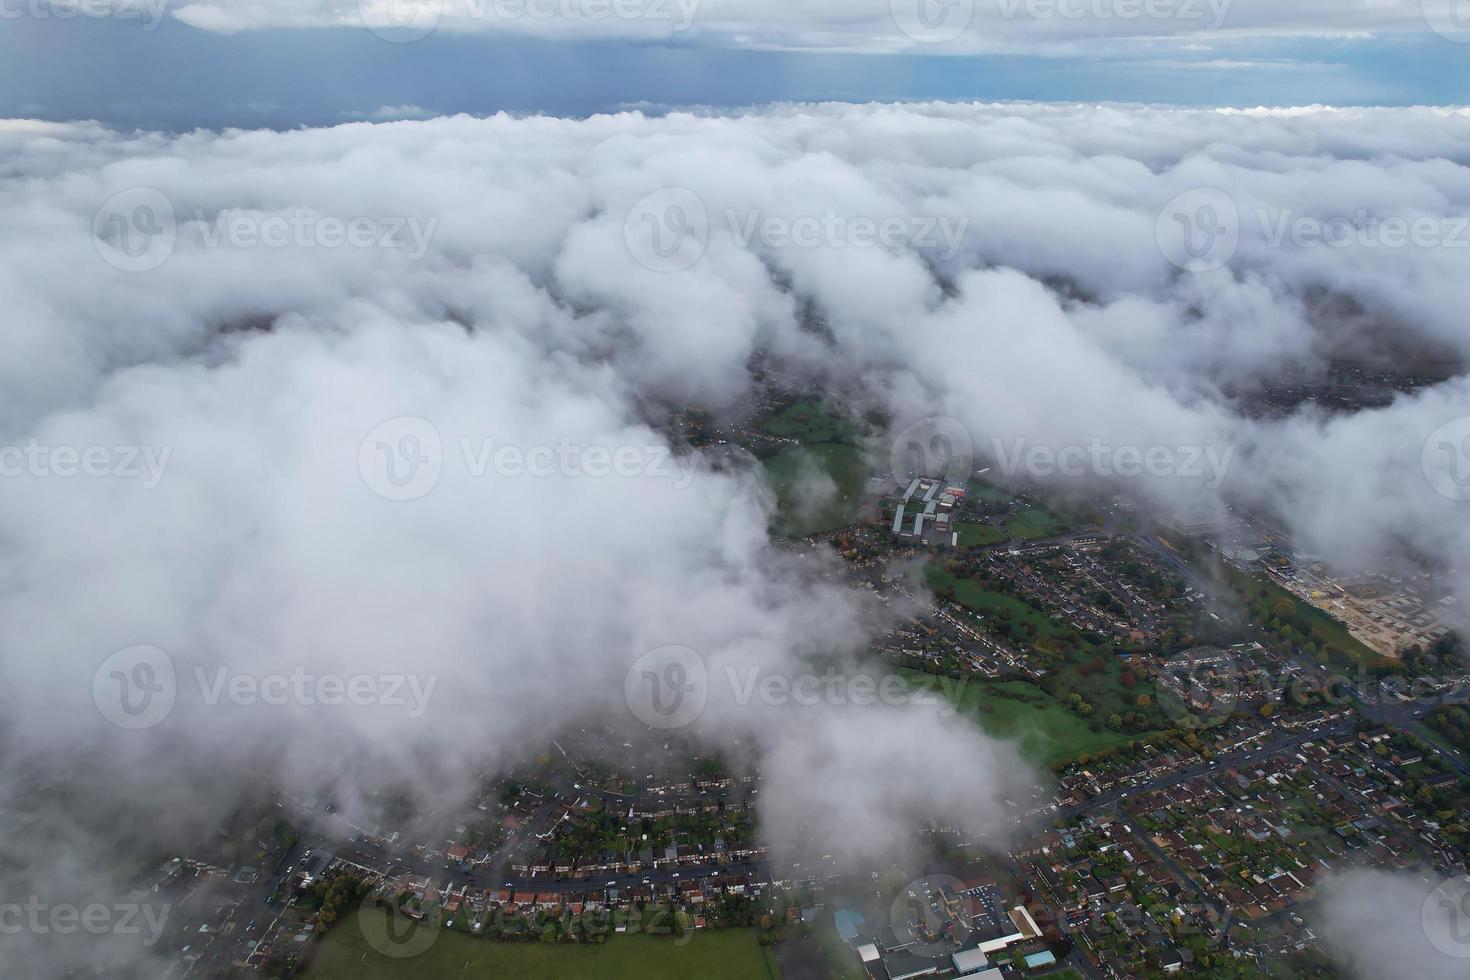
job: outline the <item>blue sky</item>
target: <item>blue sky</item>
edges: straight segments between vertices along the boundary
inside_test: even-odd
[[[0,20],[0,116],[101,120],[112,125],[164,129],[315,125],[394,114],[392,107],[416,107],[428,113],[540,112],[577,116],[635,105],[743,106],[781,100],[1036,100],[1156,102],[1188,105],[1459,104],[1470,102],[1470,48],[1424,32],[1345,38],[1247,38],[1214,41],[1202,51],[1175,42],[1100,55],[851,53],[745,49],[706,43],[619,40],[568,41],[503,35],[436,33],[410,44],[389,44],[361,28],[267,28],[231,34],[209,32],[169,19],[147,32],[135,21],[22,18]]]

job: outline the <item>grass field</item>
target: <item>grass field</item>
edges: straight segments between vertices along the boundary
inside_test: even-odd
[[[1251,574],[1226,566],[1231,586],[1250,603],[1253,619],[1264,625],[1270,614],[1270,607],[1280,600],[1290,603],[1294,611],[1289,620],[1320,644],[1339,648],[1354,662],[1368,668],[1389,666],[1396,662],[1376,653],[1352,635],[1345,625],[1325,612],[1301,600],[1276,584],[1261,576]]]
[[[813,934],[821,951],[822,957],[832,980],[866,980],[866,975],[856,954],[838,935],[834,926],[829,923],[817,927]]]
[[[987,733],[1016,743],[1024,756],[1038,765],[1048,765],[1125,744],[1130,737],[1104,729],[1093,733],[1090,723],[1066,708],[1037,686],[1024,681],[984,682],[971,679],[960,693],[957,704],[959,712],[973,718]],[[926,675],[917,671],[903,670],[904,675],[917,682]],[[943,690],[936,683],[934,691]]]
[[[1011,494],[981,479],[971,479],[966,488],[968,497],[981,500],[988,503],[1003,504],[1013,499]]]
[[[769,948],[757,945],[755,929],[701,930],[683,947],[670,937],[613,935],[602,945],[508,943],[442,930],[429,950],[413,958],[390,958],[372,949],[354,917],[347,917],[321,941],[307,975],[312,980],[402,980],[421,977],[514,978],[518,980],[680,980],[696,976],[706,980],[778,980],[779,974]]]
[[[959,533],[958,547],[970,547],[995,544],[1006,541],[1008,537],[1005,531],[992,525],[969,522],[957,522],[954,529]]]
[[[958,601],[967,608],[983,616],[994,616],[1007,609],[1013,622],[1029,622],[1036,628],[1037,636],[1070,637],[1070,629],[1056,624],[1039,610],[1013,595],[988,590],[972,579],[958,578],[937,565],[932,564],[925,567],[925,578],[930,588],[936,591],[947,588],[952,588]]]
[[[1004,523],[1005,527],[1012,537],[1018,539],[1031,539],[1048,537],[1066,532],[1066,525],[1046,511],[1038,508],[1031,508],[1021,512]]]
[[[853,424],[833,411],[819,399],[802,399],[762,420],[760,424],[762,429],[774,435],[797,440],[805,444],[830,443],[852,444],[856,441],[857,433]]]
[[[764,461],[767,476],[778,496],[778,509],[774,524],[776,533],[788,536],[804,536],[854,523],[867,479],[867,467],[860,451],[855,446],[829,443],[787,449]],[[804,499],[804,488],[812,488],[822,473],[833,482],[836,490],[826,499]]]

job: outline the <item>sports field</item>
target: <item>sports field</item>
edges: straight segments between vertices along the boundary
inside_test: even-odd
[[[1006,541],[1009,537],[1005,531],[992,525],[973,522],[966,522],[962,521],[955,524],[955,529],[959,534],[958,547],[970,547],[995,544]]]
[[[760,427],[773,435],[795,439],[805,444],[830,443],[855,443],[857,433],[852,423],[818,399],[803,399],[761,420]]]
[[[776,533],[788,536],[805,536],[855,523],[869,472],[859,449],[850,445],[828,443],[787,449],[764,462],[767,476],[778,497],[778,510],[773,526]],[[831,481],[831,494],[824,497],[816,495],[822,474]]]
[[[1037,765],[1049,765],[1125,744],[1130,740],[1128,736],[1104,728],[1097,732],[1092,731],[1091,723],[1069,710],[1037,686],[1024,681],[989,682],[969,680],[959,694],[957,707],[961,713],[973,718],[988,734],[1018,743],[1021,753]],[[903,674],[917,683],[928,674],[904,669]],[[936,684],[932,689],[938,693],[944,689]]]
[[[1052,514],[1039,508],[1031,508],[1021,512],[1005,522],[1005,528],[1013,538],[1025,540],[1052,536],[1066,532],[1066,525]]]
[[[405,980],[422,977],[452,977],[529,980],[682,980],[694,976],[707,980],[778,980],[779,974],[769,948],[758,945],[754,929],[700,930],[682,947],[671,937],[614,935],[602,945],[515,943],[473,937],[442,929],[427,952],[406,959],[383,956],[368,944],[355,916],[346,918],[322,940],[306,976],[312,980]]]

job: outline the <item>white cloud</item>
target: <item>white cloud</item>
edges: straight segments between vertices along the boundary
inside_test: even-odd
[[[1470,410],[1464,377],[1353,415],[1260,420],[1227,393],[1343,355],[1392,362],[1406,351],[1466,357],[1464,252],[1447,245],[1319,247],[1271,240],[1272,216],[1429,219],[1442,232],[1470,210],[1470,115],[1429,109],[1220,112],[1136,108],[939,105],[781,107],[741,116],[444,119],[285,132],[121,134],[92,125],[1,124],[0,283],[8,344],[0,354],[0,446],[167,448],[167,472],[153,490],[125,478],[0,478],[0,662],[11,751],[49,774],[72,772],[78,754],[100,763],[85,785],[137,829],[157,812],[200,814],[221,787],[176,776],[247,771],[303,789],[334,780],[348,801],[388,774],[443,794],[581,716],[626,714],[622,674],[643,651],[678,642],[718,664],[789,666],[815,651],[855,658],[865,603],[768,546],[769,491],[740,467],[669,476],[476,475],[461,446],[663,448],[653,425],[668,404],[735,412],[749,399],[751,360],[888,403],[901,417],[940,411],[964,420],[979,442],[1233,447],[1239,458],[1220,492],[1184,480],[1130,479],[1115,488],[1165,508],[1231,500],[1264,505],[1330,559],[1361,562],[1410,553],[1453,566],[1470,546],[1463,503],[1431,490],[1420,459],[1431,431]],[[752,710],[714,693],[696,731],[721,745],[738,738],[768,761],[763,806],[773,837],[792,847],[817,825],[852,852],[884,852],[925,816],[961,818],[995,829],[1032,775],[1006,747],[921,708]],[[440,678],[427,713],[179,703],[164,724],[137,734],[112,729],[93,707],[93,671],[111,652],[142,643],[166,649],[181,671],[422,673]],[[1156,238],[1167,202],[1200,187],[1226,188],[1242,220],[1231,264],[1198,276],[1172,266]],[[438,482],[418,500],[377,497],[358,469],[365,436],[399,415],[429,419],[445,447]],[[101,830],[59,822],[81,854],[106,853]],[[639,214],[637,203],[672,188],[681,207]],[[652,231],[684,269],[655,272]],[[174,216],[172,249],[141,235]],[[140,187],[167,198],[166,212],[139,210]],[[62,874],[44,861],[29,870],[42,884]],[[668,238],[703,218],[708,237]],[[936,229],[964,228],[951,255]],[[830,823],[833,799],[853,802]]]
[[[1464,976],[1470,957],[1470,906],[1465,905],[1467,880],[1435,881],[1409,874],[1367,870],[1345,873],[1323,883],[1322,896],[1309,924],[1322,938],[1325,949],[1361,980],[1450,980]]]
[[[1378,34],[1429,33],[1432,24],[1454,40],[1462,37],[1444,0],[1300,0],[1287,4],[1266,0],[806,0],[798,5],[781,0],[188,0],[166,8],[168,14],[196,28],[222,33],[275,28],[343,27],[372,30],[391,41],[410,42],[436,32],[572,38],[649,39],[751,48],[952,54],[1021,51],[1063,55],[1149,52],[1160,40],[1191,50],[1245,38],[1362,38]],[[136,0],[110,0],[123,14],[140,15]],[[149,5],[150,23],[164,12]]]

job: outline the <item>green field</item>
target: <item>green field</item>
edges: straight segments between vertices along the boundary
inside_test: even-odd
[[[832,924],[828,923],[816,928],[813,934],[832,980],[866,980],[866,974],[854,950],[841,940]]]
[[[804,536],[851,524],[855,521],[867,480],[868,470],[860,450],[850,445],[828,443],[787,449],[764,461],[767,476],[778,497],[778,509],[774,524],[775,533],[788,536]],[[830,479],[836,490],[827,498],[810,489],[806,492],[813,495],[804,500],[803,488],[817,487],[821,473]]]
[[[963,548],[1001,543],[1008,539],[1006,532],[992,525],[969,522],[957,522],[954,526],[959,535],[958,546]]]
[[[615,935],[603,945],[508,943],[441,930],[429,950],[412,958],[389,958],[369,946],[354,916],[346,918],[321,941],[306,977],[316,980],[398,980],[420,977],[513,978],[517,980],[680,980],[696,976],[706,980],[777,980],[779,973],[768,947],[759,946],[754,929],[700,930],[682,947],[671,937]]]
[[[795,439],[805,444],[826,443],[839,443],[850,444],[857,441],[857,432],[853,424],[832,410],[820,399],[811,398],[798,401],[786,408],[761,420],[760,427],[767,432],[780,437]]]
[[[966,487],[967,497],[971,499],[976,499],[993,504],[1001,504],[1008,503],[1012,498],[1012,494],[981,479],[971,479]]]
[[[1034,626],[1039,637],[1071,638],[1073,631],[1068,627],[1056,624],[1039,610],[1014,595],[987,590],[979,583],[971,579],[957,577],[937,565],[932,564],[925,567],[925,578],[929,587],[937,592],[947,589],[953,589],[957,601],[970,610],[984,616],[995,616],[1006,610],[1014,623],[1029,622]]]
[[[1264,627],[1273,613],[1272,607],[1279,601],[1290,604],[1293,613],[1287,619],[1293,627],[1321,645],[1335,647],[1343,652],[1353,662],[1368,668],[1390,666],[1397,661],[1380,656],[1350,634],[1346,626],[1325,612],[1301,600],[1268,579],[1227,566],[1226,570],[1230,584],[1250,605],[1253,620]]]
[[[987,733],[1016,743],[1024,756],[1037,765],[1049,765],[1126,744],[1130,736],[1108,730],[1092,731],[1090,723],[1066,708],[1037,686],[1024,681],[989,682],[970,679],[959,694],[957,705],[960,712],[976,720]],[[933,676],[904,669],[903,674],[917,683],[923,678]],[[943,690],[936,683],[934,691]]]
[[[1067,530],[1066,525],[1046,511],[1038,508],[1032,508],[1023,511],[1005,522],[1005,528],[1014,539],[1031,539],[1049,537],[1063,533]]]

